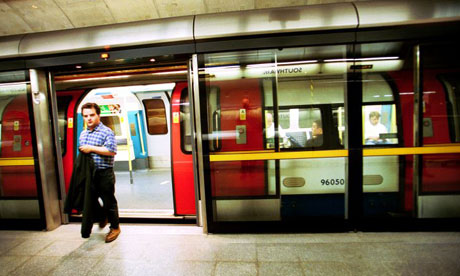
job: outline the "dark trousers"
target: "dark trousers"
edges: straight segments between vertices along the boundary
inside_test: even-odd
[[[110,228],[116,229],[119,228],[119,218],[117,201],[115,197],[115,175],[112,167],[107,169],[100,169],[96,170],[94,181],[95,188],[97,196],[101,198],[103,203],[103,208],[105,212],[103,219],[107,218],[110,223]]]

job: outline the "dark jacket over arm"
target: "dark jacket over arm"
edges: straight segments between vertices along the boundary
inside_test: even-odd
[[[73,208],[80,212],[83,212],[81,233],[84,238],[89,237],[94,222],[100,218],[102,213],[102,208],[97,199],[97,194],[94,187],[93,182],[95,171],[94,163],[92,158],[89,154],[85,154],[80,152],[74,165],[70,185],[68,194],[65,202],[64,209],[65,213],[71,214]]]

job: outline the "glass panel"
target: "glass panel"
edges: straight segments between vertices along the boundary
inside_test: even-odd
[[[58,127],[59,139],[61,148],[61,152],[63,156],[65,155],[67,146],[66,148],[67,126],[67,110],[70,103],[72,99],[72,97],[59,97],[57,102],[58,108]]]
[[[190,110],[188,92],[188,88],[186,88],[181,91],[180,110],[180,123],[181,141],[181,145],[182,151],[186,153],[191,153],[192,151],[191,136],[191,131]]]
[[[290,219],[298,217],[334,217],[343,218],[344,214],[345,172],[345,158],[317,158],[313,159],[303,159],[281,160],[280,163],[282,209],[281,214],[284,219]]]
[[[33,151],[33,145],[30,118],[27,95],[28,84],[24,83],[19,84],[0,84],[0,218],[13,218],[17,219],[32,218],[40,218],[37,196],[37,189]]]
[[[163,134],[167,134],[168,132],[165,107],[163,101],[160,99],[152,99],[148,100],[143,100],[144,105],[146,109],[146,113],[148,129],[149,134],[154,135]]]
[[[347,71],[350,64],[345,61],[347,46],[326,46],[208,54],[204,56],[203,80],[206,87],[208,133],[204,133],[203,139],[208,139],[209,150],[213,155],[234,154],[241,154],[243,159],[244,153],[335,149],[343,148],[343,140],[345,136],[344,95],[347,85]],[[345,158],[338,158],[335,168],[336,174],[332,175],[329,163],[331,159],[320,158],[304,160],[284,160],[211,162],[210,169],[211,190],[215,208],[214,219],[218,221],[244,220],[273,220],[292,219],[313,216],[344,217]],[[328,210],[327,204],[341,207],[333,210]],[[338,189],[330,189],[337,185]]]
[[[460,81],[460,68],[458,64],[460,57],[457,43],[437,43],[430,45],[422,45],[421,49],[423,84],[423,145],[443,147],[448,150],[454,146],[458,147],[460,139],[460,99],[459,85]],[[419,216],[432,218],[451,217],[460,217],[460,179],[458,175],[460,168],[460,154],[455,153],[447,154],[432,154],[423,156],[422,180],[419,199]]]
[[[358,59],[355,66],[362,74],[363,99],[362,116],[364,153],[370,148],[395,147],[411,147],[413,143],[413,74],[412,64],[413,48],[412,43],[392,42],[386,43],[360,44],[362,58]],[[398,156],[375,156],[363,158],[363,205],[364,215],[368,217],[395,217],[410,216],[413,209],[413,202],[412,197],[413,185],[412,156]]]

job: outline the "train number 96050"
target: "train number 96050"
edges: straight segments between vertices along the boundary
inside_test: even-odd
[[[343,185],[345,184],[345,180],[343,179],[321,179],[321,181],[320,181],[322,185]]]

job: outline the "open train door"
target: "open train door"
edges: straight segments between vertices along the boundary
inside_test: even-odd
[[[175,215],[196,215],[194,176],[193,158],[192,151],[193,147],[192,142],[192,128],[190,103],[189,99],[187,83],[178,83],[172,92],[171,101],[171,122],[172,139],[171,143],[172,147],[171,152],[172,171],[173,181],[173,191]]]

